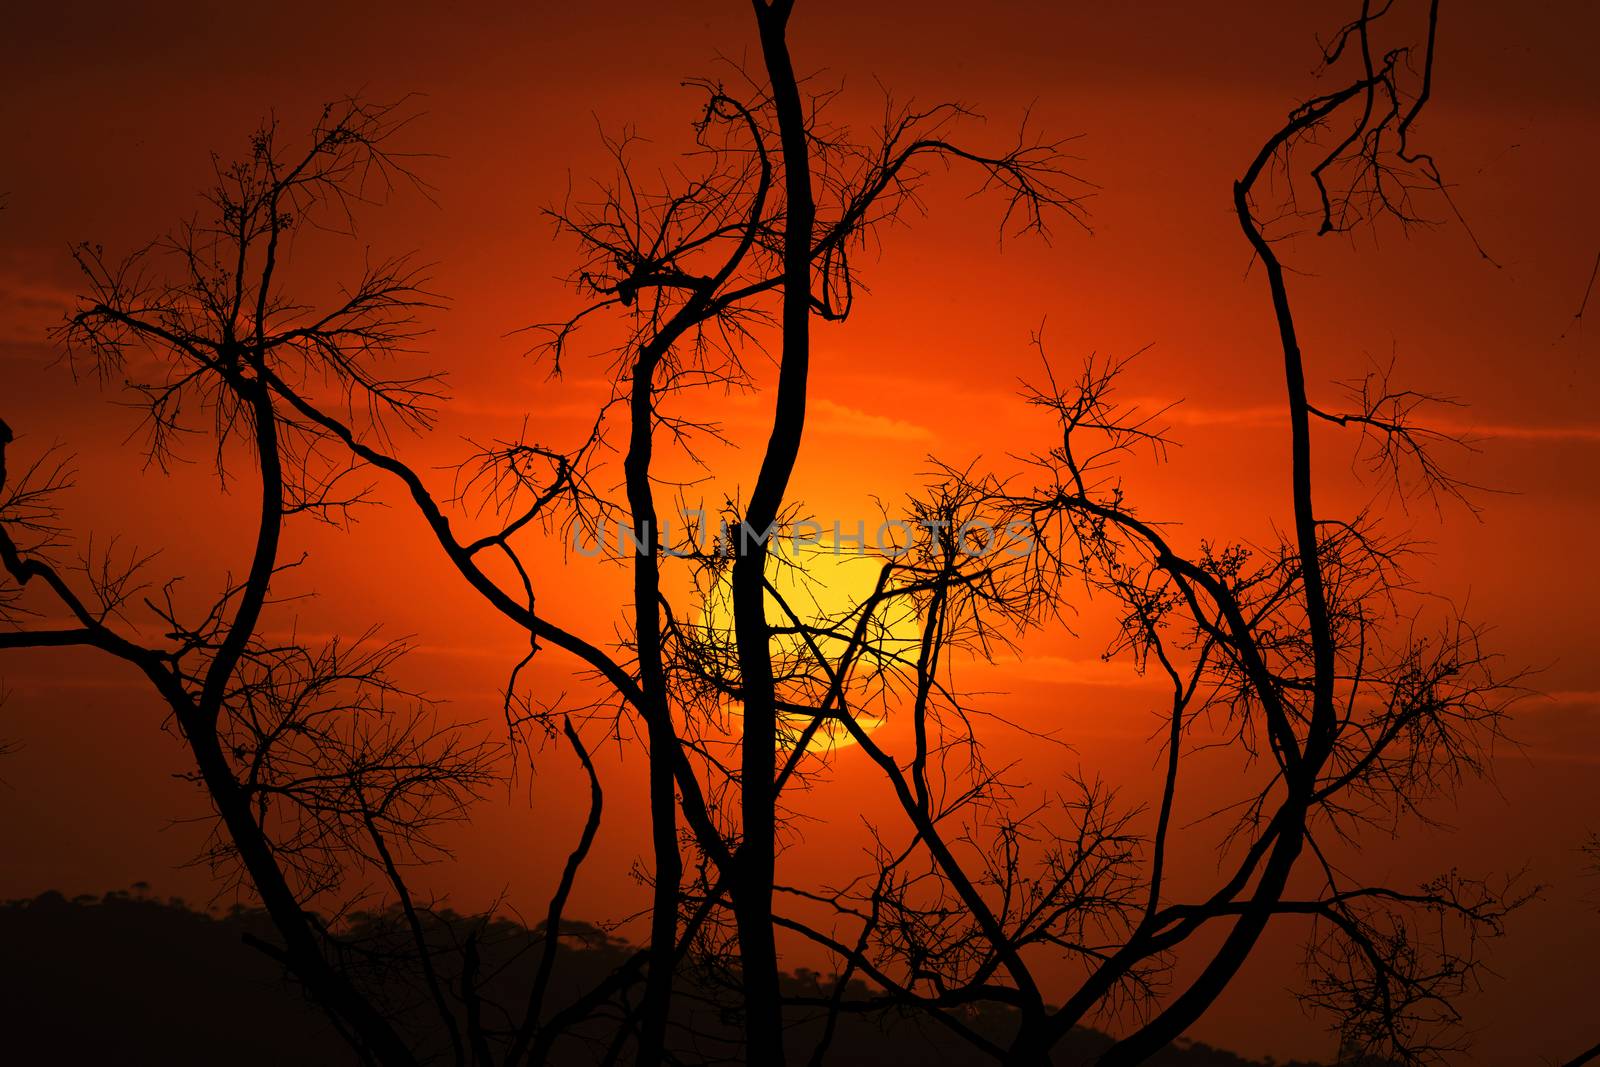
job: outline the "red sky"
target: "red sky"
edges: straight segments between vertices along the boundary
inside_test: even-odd
[[[194,211],[214,150],[228,157],[269,110],[294,129],[334,95],[425,93],[405,144],[438,156],[418,163],[436,202],[408,193],[364,220],[360,247],[302,249],[296,268],[324,284],[350,256],[420,249],[451,308],[434,319],[421,363],[448,370],[454,400],[436,432],[401,445],[419,467],[459,458],[461,436],[512,432],[527,414],[552,441],[575,439],[599,394],[600,363],[575,364],[554,384],[508,331],[572,310],[560,280],[571,258],[538,211],[606,165],[596,132],[634,124],[664,158],[685,144],[694,101],[679,83],[753,47],[743,4],[392,6],[379,16],[291,2],[263,17],[231,6],[33,5],[12,14],[0,52],[0,410],[28,452],[58,441],[79,454],[80,480],[67,505],[73,529],[164,551],[156,566],[199,583],[244,564],[243,516],[200,464],[163,479],[126,441],[135,417],[57,365],[43,335],[76,290],[67,244],[87,238],[124,251]],[[867,517],[911,485],[931,452],[958,462],[1038,447],[1046,429],[1015,400],[1018,379],[1038,372],[1028,335],[1042,323],[1057,363],[1147,347],[1125,389],[1155,405],[1183,399],[1170,420],[1182,445],[1165,467],[1132,478],[1148,512],[1182,522],[1182,538],[1264,538],[1286,515],[1286,464],[1273,319],[1230,210],[1230,184],[1290,104],[1314,91],[1315,38],[1348,18],[1347,4],[862,4],[803,2],[792,35],[797,66],[845,89],[841,113],[871,115],[882,83],[902,98],[962,100],[990,117],[966,132],[978,144],[1005,142],[1025,107],[1051,133],[1079,134],[1077,173],[1095,183],[1091,236],[1062,225],[1053,243],[995,242],[995,211],[959,173],[929,183],[928,217],[887,233],[852,320],[816,330],[813,414],[795,488],[819,516]],[[1600,8],[1551,4],[1528,11],[1485,2],[1445,4],[1433,104],[1423,131],[1490,263],[1458,225],[1295,244],[1289,254],[1311,381],[1327,384],[1394,357],[1400,383],[1460,397],[1449,427],[1484,438],[1454,469],[1488,492],[1481,521],[1460,509],[1415,509],[1406,521],[1432,545],[1418,578],[1468,605],[1511,664],[1542,668],[1491,783],[1469,787],[1445,828],[1363,844],[1362,863],[1393,879],[1417,879],[1453,863],[1479,872],[1529,866],[1548,894],[1519,915],[1490,960],[1499,975],[1471,1005],[1482,1063],[1534,1063],[1590,1045],[1588,961],[1600,957],[1600,883],[1582,884],[1577,846],[1599,823],[1600,687],[1591,610],[1600,592],[1589,558],[1597,492],[1600,311],[1575,322],[1600,242],[1600,205],[1589,191],[1600,150],[1600,84],[1586,73]],[[209,896],[204,872],[180,868],[196,845],[195,796],[172,777],[183,757],[135,679],[88,656],[58,653],[0,660],[7,700],[0,732],[25,746],[0,765],[0,895],[106,890],[141,879],[196,900]],[[379,622],[418,641],[408,676],[463,719],[492,721],[517,638],[447,574],[402,507],[371,514],[348,535],[309,530],[302,630],[337,632]],[[1153,694],[1127,672],[1099,662],[1092,612],[1081,633],[1030,643],[1026,662],[992,667],[972,687],[1007,690],[994,706],[1073,743],[1059,755],[997,733],[996,751],[1024,756],[1031,780],[1081,764],[1140,796],[1153,780]],[[468,908],[499,892],[536,907],[582,816],[561,803],[572,770],[556,752],[524,792],[485,805],[436,879]],[[1299,956],[1287,925],[1193,1035],[1251,1053],[1330,1055],[1330,1043],[1283,992]],[[609,822],[579,895],[600,915],[633,903],[626,871],[645,846],[637,761],[606,752]],[[802,806],[813,817],[782,862],[818,872],[849,864],[871,776],[848,752]],[[597,641],[612,633],[621,571],[590,564],[560,572],[549,558],[541,606]],[[1343,442],[1318,442],[1332,500],[1357,502]],[[724,400],[717,414],[736,438],[761,428],[766,398]],[[578,685],[552,653],[541,658],[535,680],[546,698]],[[723,488],[754,475],[755,451],[718,453]],[[1210,840],[1197,832],[1188,861],[1204,865]]]

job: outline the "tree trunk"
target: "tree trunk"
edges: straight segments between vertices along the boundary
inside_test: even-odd
[[[641,350],[633,370],[630,399],[630,446],[623,466],[635,537],[633,605],[642,704],[649,744],[649,798],[654,877],[649,958],[641,1015],[638,1065],[652,1067],[663,1059],[676,955],[677,911],[683,868],[677,835],[677,797],[673,770],[678,742],[671,722],[663,665],[659,602],[660,578],[656,544],[659,534],[650,476],[654,425],[653,380],[664,342]]]
[[[746,1062],[773,1065],[783,1064],[782,1016],[772,903],[775,872],[777,727],[775,690],[765,610],[766,533],[777,520],[803,435],[809,358],[810,270],[815,211],[811,188],[805,114],[785,38],[792,0],[754,1],[762,52],[772,89],[784,170],[786,202],[781,359],[772,431],[738,542],[732,576],[736,639],[744,710],[741,762],[742,835],[734,897],[746,1015]]]

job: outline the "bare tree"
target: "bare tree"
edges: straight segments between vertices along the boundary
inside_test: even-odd
[[[1279,242],[1259,213],[1265,175],[1276,170],[1291,195],[1303,181],[1316,206],[1282,213],[1277,222],[1309,217],[1322,235],[1385,216],[1415,226],[1422,190],[1444,191],[1433,161],[1411,145],[1413,125],[1429,97],[1438,8],[1425,10],[1425,43],[1379,49],[1378,28],[1400,20],[1399,5],[1367,5],[1325,51],[1328,68],[1355,56],[1350,82],[1295,109],[1249,164],[1233,193],[1238,221],[1266,278],[1282,345],[1293,508],[1288,534],[1265,551],[1203,539],[1198,556],[1181,551],[1164,521],[1148,518],[1125,495],[1116,464],[1135,450],[1165,451],[1160,417],[1120,406],[1113,391],[1124,362],[1090,359],[1079,377],[1029,390],[1025,399],[1056,416],[1061,443],[1033,458],[1035,484],[953,467],[906,511],[951,534],[943,545],[887,561],[866,615],[904,596],[914,602],[923,640],[889,703],[914,719],[915,752],[898,758],[880,749],[841,695],[861,643],[834,657],[819,648],[838,623],[810,631],[816,669],[836,681],[816,714],[834,713],[887,776],[911,826],[905,845],[883,844],[876,872],[826,897],[860,926],[853,945],[791,918],[777,920],[840,957],[843,977],[867,974],[884,992],[854,1005],[835,992],[827,1011],[917,1005],[1006,1062],[1042,1063],[1075,1025],[1132,1007],[1136,1025],[1095,1062],[1137,1064],[1184,1032],[1225,990],[1273,918],[1292,914],[1312,920],[1305,1002],[1332,1016],[1346,1054],[1426,1063],[1455,1046],[1455,997],[1473,982],[1478,946],[1528,894],[1507,880],[1470,880],[1450,872],[1417,888],[1368,885],[1339,867],[1327,845],[1373,825],[1395,828],[1486,765],[1518,680],[1498,676],[1474,626],[1452,615],[1429,624],[1405,569],[1410,543],[1385,531],[1377,510],[1336,518],[1317,508],[1310,426],[1314,419],[1361,430],[1365,458],[1392,486],[1445,502],[1466,496],[1436,455],[1451,440],[1417,422],[1431,396],[1395,389],[1379,374],[1355,386],[1355,407],[1343,413],[1310,399]],[[1152,837],[1136,836],[1113,793],[1094,781],[1071,783],[1058,812],[1020,813],[1016,791],[983,761],[971,706],[953,686],[947,660],[962,647],[981,654],[1011,633],[1052,622],[1069,582],[1116,606],[1123,625],[1109,652],[1171,681],[1165,781]],[[1173,901],[1165,882],[1167,845],[1186,747],[1204,722],[1228,723],[1226,736],[1263,776],[1253,792],[1213,805],[1238,819],[1227,836],[1233,859],[1209,898]],[[1005,1047],[963,1026],[962,1008],[983,1001],[1013,1006],[1019,1022]],[[1031,530],[1035,549],[1010,560],[962,544],[968,530]],[[1172,987],[1172,963],[1198,931],[1226,928],[1183,986]],[[1078,986],[1047,996],[1035,965],[1051,954],[1079,963]],[[1322,890],[1303,897],[1297,887],[1313,877]]]
[[[337,398],[375,427],[425,422],[434,381],[384,376],[382,362],[420,333],[416,315],[433,304],[415,267],[400,259],[371,266],[334,306],[303,306],[293,296],[287,250],[297,234],[350,226],[356,210],[409,177],[406,158],[392,154],[387,142],[403,124],[404,110],[347,99],[325,109],[302,147],[289,146],[274,122],[258,129],[242,162],[219,165],[202,216],[122,260],[110,259],[98,245],[75,249],[87,291],[56,335],[74,367],[127,391],[143,412],[148,460],[163,471],[194,437],[208,442],[220,488],[241,475],[259,480],[258,512],[244,576],[208,593],[191,590],[180,578],[152,579],[156,557],[111,542],[73,553],[58,499],[73,484],[69,463],[51,449],[22,464],[0,462],[0,649],[85,646],[137,669],[164,703],[193,761],[191,776],[215,810],[216,825],[207,853],[222,873],[261,899],[281,942],[262,945],[303,983],[364,1058],[385,1063],[416,1063],[416,1051],[341,960],[350,947],[310,909],[348,907],[352,875],[369,866],[393,879],[407,914],[416,917],[399,879],[400,868],[437,853],[436,828],[464,816],[467,805],[497,776],[498,751],[463,724],[441,723],[425,699],[405,689],[394,671],[405,645],[369,634],[312,645],[296,635],[284,587],[301,561],[286,546],[286,533],[299,518],[339,523],[365,499],[346,454],[327,449],[319,431],[297,421],[274,396],[271,382],[337,383]],[[444,1002],[419,939],[417,947],[442,1014]],[[0,436],[0,452],[15,444],[9,429]]]
[[[623,313],[628,336],[616,353],[613,403],[627,411],[628,441],[623,462],[625,501],[605,501],[582,474],[594,456],[595,437],[570,454],[519,440],[487,450],[467,461],[465,484],[493,487],[486,510],[497,510],[503,525],[473,540],[457,538],[440,503],[415,470],[288,380],[273,384],[287,406],[350,446],[357,457],[401,478],[452,563],[501,613],[529,630],[531,648],[544,641],[575,653],[613,690],[617,704],[642,722],[649,753],[653,855],[650,960],[640,1013],[639,1062],[654,1063],[661,1057],[676,962],[722,899],[729,900],[735,920],[749,1058],[781,1063],[783,1033],[772,906],[779,790],[805,746],[779,769],[784,741],[765,614],[768,541],[782,524],[785,491],[803,433],[810,317],[843,320],[855,299],[854,253],[878,227],[915,202],[921,179],[933,163],[968,162],[1003,199],[1005,227],[1044,232],[1053,213],[1082,219],[1059,145],[1023,134],[1012,148],[995,155],[972,153],[947,138],[966,112],[948,104],[921,111],[887,103],[882,127],[866,139],[824,122],[817,101],[805,103],[784,42],[791,4],[755,5],[768,86],[735,71],[737,83],[695,82],[705,101],[695,132],[702,172],[661,190],[640,188],[630,170],[628,138],[612,143],[619,174],[592,202],[569,204],[553,213],[558,228],[577,239],[583,259],[572,280],[588,304],[549,330],[548,356],[559,369],[581,324],[607,309]],[[761,344],[757,329],[775,320],[781,333],[773,429],[749,502],[730,517],[738,534],[723,553],[686,553],[665,543],[651,465],[662,433],[687,447],[712,428],[663,410],[665,399],[690,390],[735,387],[748,381],[741,352]],[[622,515],[633,540],[630,662],[622,662],[538,612],[515,539],[526,531],[586,529],[613,513]],[[702,651],[685,640],[695,613],[668,604],[661,568],[677,557],[715,573],[730,566],[735,641],[725,689],[742,703],[742,728],[735,762],[714,758],[695,718],[674,721],[706,679],[686,677],[681,665]],[[679,810],[715,886],[680,929],[683,865]],[[496,584],[479,561],[490,552],[509,559],[525,584],[510,591]]]
[[[737,1013],[747,1062],[784,1063],[787,1023],[817,1024],[811,1063],[825,1062],[841,1016],[916,1013],[1004,1063],[1045,1064],[1077,1026],[1119,1015],[1133,1024],[1096,1062],[1139,1064],[1206,1013],[1276,918],[1310,922],[1305,1001],[1332,1016],[1346,1052],[1423,1063],[1453,1044],[1454,997],[1474,979],[1478,944],[1525,895],[1513,885],[1446,875],[1417,888],[1372,885],[1340,867],[1331,844],[1373,825],[1395,828],[1485,766],[1518,680],[1498,676],[1471,623],[1422,614],[1405,569],[1411,545],[1387,530],[1381,506],[1338,518],[1319,507],[1310,429],[1316,420],[1356,430],[1384,485],[1450,505],[1468,496],[1438,455],[1451,440],[1417,421],[1433,398],[1366,377],[1346,411],[1312,400],[1280,250],[1286,223],[1335,234],[1384,218],[1415,226],[1424,194],[1445,195],[1436,166],[1410,142],[1430,92],[1438,8],[1427,8],[1423,45],[1379,45],[1404,5],[1367,3],[1323,55],[1342,86],[1293,110],[1234,185],[1234,211],[1267,285],[1282,346],[1292,508],[1282,540],[1261,549],[1210,538],[1191,552],[1124,493],[1120,464],[1168,444],[1160,419],[1122,406],[1114,390],[1127,361],[1094,359],[1061,381],[1051,366],[1023,399],[1053,416],[1060,440],[1012,472],[946,465],[891,518],[930,535],[882,551],[873,592],[840,611],[802,604],[778,578],[808,565],[775,549],[807,522],[789,484],[804,440],[812,323],[847,319],[859,291],[858,254],[920,201],[922,180],[934,167],[967,166],[1001,206],[1001,231],[1045,235],[1056,221],[1083,223],[1084,184],[1070,174],[1064,144],[1022,132],[1009,148],[978,153],[958,140],[965,109],[885,104],[881,124],[863,131],[832,119],[831,94],[798,77],[787,43],[793,0],[754,0],[762,70],[690,83],[699,103],[685,171],[647,182],[629,135],[610,141],[616,176],[551,211],[556,230],[577,247],[577,310],[544,327],[540,349],[558,374],[594,321],[620,324],[609,395],[583,439],[559,448],[532,434],[475,444],[441,491],[403,457],[396,431],[425,428],[442,394],[435,378],[390,376],[383,361],[415,344],[434,298],[408,259],[377,264],[332,308],[301,307],[285,290],[279,250],[303,226],[350,224],[357,209],[412,173],[390,144],[403,112],[349,101],[329,109],[300,154],[263,129],[246,163],[220,171],[210,219],[118,264],[79,249],[90,292],[60,338],[103,378],[132,377],[158,464],[203,422],[221,473],[247,455],[263,486],[249,575],[193,610],[170,584],[145,597],[135,564],[100,555],[69,567],[53,499],[70,479],[50,458],[0,484],[0,554],[12,583],[0,588],[1,648],[88,644],[137,666],[170,706],[219,818],[218,857],[235,859],[279,927],[280,953],[370,1060],[408,1064],[442,1051],[459,1063],[544,1063],[585,1024],[609,1024],[599,1059],[678,1060],[674,1006],[700,997]],[[312,648],[264,624],[296,561],[283,547],[287,519],[342,519],[360,510],[368,467],[397,481],[455,572],[529,641],[503,686],[510,755],[539,739],[565,738],[589,778],[588,818],[558,882],[517,1004],[491,1000],[481,929],[454,942],[406,872],[507,764],[506,753],[459,726],[442,727],[392,670],[400,648],[371,639]],[[1151,830],[1108,783],[1088,773],[1050,785],[1043,804],[986,758],[981,702],[960,691],[957,668],[1052,625],[1077,595],[1110,607],[1121,624],[1109,654],[1168,682],[1162,791]],[[648,942],[590,988],[556,1004],[551,983],[576,877],[599,831],[604,792],[577,725],[544,707],[520,680],[536,653],[552,646],[572,656],[601,692],[579,715],[646,744],[650,823]],[[794,885],[779,876],[787,790],[825,768],[822,738],[848,735],[881,773],[897,804],[875,821],[872,863],[841,886]],[[773,355],[772,422],[749,493],[708,508],[663,501],[663,457],[721,435],[684,398],[766,384],[749,358]],[[355,866],[380,871],[443,1047],[419,1035],[361,977],[361,952],[308,914]],[[587,637],[540,596],[528,558],[549,537],[600,539],[611,520],[627,532],[632,585],[615,648]],[[1228,864],[1201,900],[1174,895],[1168,849],[1186,760],[1215,725],[1248,769],[1243,792],[1215,803]],[[811,942],[836,961],[832,985],[801,990],[783,981],[779,936]],[[618,492],[599,479],[615,413],[625,435]],[[893,715],[911,723],[911,752],[891,753],[870,728]],[[27,616],[35,583],[67,628]],[[1268,177],[1280,176],[1291,200],[1268,221]],[[142,636],[127,617],[141,597],[160,636]],[[697,512],[681,545],[668,536],[674,518]],[[1003,1012],[1005,1033],[975,1021],[989,1007]]]

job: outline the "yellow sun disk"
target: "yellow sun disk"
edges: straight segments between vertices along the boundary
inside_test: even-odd
[[[861,606],[872,597],[883,565],[882,558],[823,546],[800,548],[775,544],[769,574],[772,587],[766,601],[766,622],[776,630],[771,641],[772,657],[778,676],[802,674],[825,681],[827,673],[817,662],[818,651],[828,662],[829,670],[836,669],[859,623]],[[863,660],[876,667],[913,659],[920,640],[920,628],[914,610],[902,597],[876,607]],[[707,594],[703,608],[703,626],[731,645],[734,626],[730,580],[725,574]],[[808,747],[818,752],[856,744],[856,740],[841,722],[828,719],[815,732]],[[808,715],[781,715],[782,744],[792,745],[811,720]],[[884,725],[886,708],[881,706],[875,711],[852,707],[853,720],[868,733]],[[726,706],[732,716],[741,715],[742,703],[733,697]],[[809,633],[796,633],[795,617]]]

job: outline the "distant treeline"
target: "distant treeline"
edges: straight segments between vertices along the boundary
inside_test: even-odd
[[[0,941],[6,957],[0,980],[5,1028],[0,1057],[12,1063],[97,1063],[181,1065],[349,1065],[357,1060],[321,1011],[305,999],[270,954],[274,929],[262,912],[242,907],[211,915],[176,899],[157,899],[138,886],[133,890],[69,899],[54,891],[0,905]],[[500,1009],[499,995],[521,988],[542,944],[541,932],[502,917],[487,919],[442,911],[430,915],[441,980],[457,997],[461,993],[460,948],[473,933],[479,957],[474,995],[489,1018]],[[981,1064],[990,1062],[930,1020],[895,1013],[841,1015],[827,1061],[831,1064]],[[432,1014],[404,998],[416,995],[395,912],[351,915],[340,927],[340,939],[395,1018],[423,1027]],[[723,1008],[736,976],[689,968],[674,1019],[677,1040],[702,1061],[736,1055],[741,1037],[738,1020]],[[590,925],[565,924],[550,1003],[554,1010],[627,960],[634,948]],[[1180,1042],[1150,1059],[1151,1067],[1320,1067],[1310,1063],[1249,1060],[1199,1043]],[[602,1059],[615,1036],[618,1013],[566,1041],[554,1056],[557,1064],[587,1064]],[[1084,1063],[1111,1043],[1106,1035],[1083,1028],[1057,1050],[1057,1064]],[[789,1039],[802,1063],[821,1035],[821,1017],[797,1017]],[[825,997],[832,985],[808,971],[785,975],[786,994]],[[968,1023],[1003,1035],[1011,1020],[993,1012]]]

